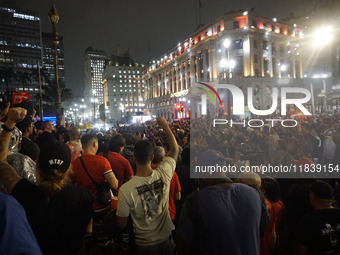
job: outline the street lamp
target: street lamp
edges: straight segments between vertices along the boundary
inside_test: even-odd
[[[80,107],[82,110],[83,122],[85,122],[85,118],[84,114],[86,107],[86,105],[80,105]],[[83,103],[83,98],[82,101]]]
[[[96,103],[98,103],[98,99],[96,98],[91,98],[91,102],[93,103],[93,122],[95,122],[96,108]]]
[[[52,25],[53,30],[52,34],[53,38],[53,51],[54,59],[55,79],[55,87],[56,91],[55,98],[55,105],[56,109],[57,125],[61,125],[62,118],[63,114],[63,108],[61,98],[61,92],[59,84],[58,75],[58,63],[57,46],[59,43],[58,38],[58,34],[56,30],[56,24],[57,24],[59,20],[59,16],[56,9],[55,5],[52,5],[50,12],[48,14],[49,20]]]

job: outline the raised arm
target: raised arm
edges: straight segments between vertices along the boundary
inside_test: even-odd
[[[10,130],[14,128],[17,123],[23,120],[26,115],[27,111],[22,108],[13,108],[8,110],[8,117],[4,125],[0,134],[0,180],[3,184],[8,192],[11,193],[11,192],[15,186],[20,180],[19,176],[12,166],[7,163],[7,158],[9,143],[11,135],[11,131]]]
[[[177,142],[166,120],[164,117],[158,117],[157,120],[158,125],[162,127],[167,136],[168,142],[170,149],[168,156],[171,157],[177,162],[177,161],[179,150]]]

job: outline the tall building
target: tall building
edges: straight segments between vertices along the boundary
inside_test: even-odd
[[[41,40],[39,12],[35,12],[20,10],[12,7],[0,6],[0,68],[4,68],[6,69],[11,68],[16,73],[20,72],[25,73],[23,72],[31,73],[33,69],[37,69],[37,63],[42,61]],[[13,80],[9,89],[12,90],[23,91],[23,84],[21,84],[17,81]],[[32,81],[27,84],[24,91],[34,92],[38,90],[36,82]]]
[[[51,33],[48,33],[42,32],[42,45],[43,63],[42,67],[46,69],[48,75],[53,82],[55,75],[54,64],[53,43],[53,39],[54,39]],[[58,39],[59,43],[57,47],[58,65],[58,76],[60,81],[65,83],[65,75],[64,56],[63,37],[58,35]]]
[[[300,57],[300,43],[302,35],[301,29],[295,26],[277,21],[275,18],[266,18],[247,11],[238,11],[225,14],[209,24],[201,27],[171,50],[167,52],[157,60],[153,61],[144,74],[147,90],[145,94],[147,108],[151,110],[154,115],[162,116],[168,119],[174,119],[188,117],[192,114],[200,116],[200,107],[190,104],[189,96],[191,87],[198,82],[207,82],[211,84],[230,83],[235,85],[242,89],[245,95],[248,87],[253,89],[253,100],[255,109],[269,109],[272,104],[271,93],[273,86],[301,86],[303,74],[302,65]],[[230,114],[232,99],[227,95],[221,94],[225,115]]]
[[[104,101],[107,114],[107,119],[112,122],[121,121],[125,122],[132,118],[132,116],[144,110],[145,106],[144,101],[144,94],[145,90],[144,85],[144,80],[142,80],[142,75],[145,68],[143,64],[140,64],[133,61],[131,51],[129,50],[123,55],[118,48],[111,57],[111,59],[107,64],[104,71],[103,76]]]
[[[102,75],[104,70],[105,64],[108,58],[105,52],[101,50],[97,50],[92,48],[93,47],[89,47],[85,50],[84,57],[85,79],[85,87],[84,94],[86,106],[89,111],[89,115],[96,119],[98,115],[98,109],[99,105],[104,103],[103,92],[103,84],[102,86],[103,77]],[[94,110],[90,112],[90,109],[94,109]]]

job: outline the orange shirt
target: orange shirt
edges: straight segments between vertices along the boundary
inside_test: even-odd
[[[108,160],[101,156],[89,154],[82,155],[82,157],[88,172],[95,181],[99,183],[106,181],[104,175],[112,172],[111,166]],[[79,185],[84,187],[91,191],[95,195],[97,194],[97,190],[95,185],[86,173],[80,161],[80,157],[71,162],[73,171],[71,173],[71,177],[73,181]],[[93,205],[95,210],[99,209],[104,207],[95,201]]]

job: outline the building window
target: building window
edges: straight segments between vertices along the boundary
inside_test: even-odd
[[[218,25],[216,31],[218,34],[221,30],[221,26],[219,25]]]
[[[268,48],[268,41],[263,41],[263,50],[267,50]]]
[[[239,29],[240,28],[239,21],[233,21],[233,29]]]
[[[258,43],[256,39],[253,40],[253,45],[255,46],[253,46],[256,50],[258,46]]]
[[[255,54],[254,57],[254,63],[258,63],[258,55]]]
[[[243,47],[243,41],[241,40],[234,40],[233,42],[232,49],[237,50],[238,49],[242,49]]]

